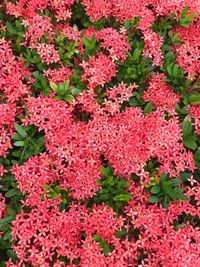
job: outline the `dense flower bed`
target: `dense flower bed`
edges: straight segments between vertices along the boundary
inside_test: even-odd
[[[200,4],[199,0],[40,0],[11,0],[2,2],[0,16],[0,203],[0,267],[61,267],[66,266],[97,267],[200,267],[200,138],[200,36]]]

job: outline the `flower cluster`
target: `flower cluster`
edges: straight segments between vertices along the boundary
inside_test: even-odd
[[[175,47],[174,49],[177,55],[177,61],[180,66],[183,67],[188,76],[192,78],[199,75],[200,59],[200,54],[199,39],[198,30],[200,22],[199,20],[194,24],[188,29],[188,28],[179,29],[181,28],[176,29],[176,33],[180,33],[180,39],[185,43],[180,47]]]
[[[143,99],[148,102],[148,101],[152,101],[154,107],[158,108],[163,111],[166,111],[173,115],[175,114],[175,105],[179,102],[180,98],[181,97],[173,92],[173,91],[164,80],[166,76],[162,74],[157,74],[152,77],[152,78],[149,84],[148,90],[144,92]]]
[[[102,48],[103,48],[109,51],[110,53],[110,57],[114,60],[118,60],[125,61],[125,60],[127,57],[127,52],[130,48],[130,46],[127,40],[126,41],[126,37],[124,34],[120,34],[115,30],[112,28],[106,28],[97,33],[97,39],[99,40],[103,40],[101,43]]]
[[[145,48],[142,54],[148,57],[152,58],[153,62],[153,64],[158,66],[162,65],[162,60],[163,56],[161,50],[161,45],[162,47],[163,41],[161,37],[160,37],[154,32],[150,30],[146,31],[145,30],[144,36]]]
[[[100,53],[95,57],[91,56],[89,61],[88,62],[82,61],[81,66],[84,70],[85,73],[81,76],[83,81],[87,81],[90,88],[94,88],[97,86],[102,86],[106,83],[110,81],[111,81],[112,77],[115,77],[117,72],[115,63],[107,56],[102,53]]]
[[[53,82],[57,84],[64,82],[64,81],[69,79],[69,78],[72,74],[71,70],[69,68],[62,66],[62,67],[55,69],[49,69],[44,71],[45,76],[48,78],[49,82]]]
[[[23,63],[18,61],[18,60],[13,54],[10,44],[3,38],[1,39],[0,40],[0,54],[1,58],[0,67],[1,70],[0,75],[0,87],[1,87],[0,91],[3,91],[4,94],[4,98],[7,98],[9,102],[13,102],[21,98],[30,93],[29,87],[24,83],[24,78],[31,73],[28,70],[24,68],[24,64]],[[2,98],[3,96],[0,96]]]
[[[197,134],[200,134],[200,105],[194,105],[196,106],[191,106],[189,109],[190,114],[193,119],[194,117],[194,122],[195,130]]]
[[[15,118],[16,112],[16,105],[0,104],[0,112],[1,116],[0,127],[0,156],[6,156],[6,152],[8,148],[12,148],[12,146],[10,140],[12,133],[13,135],[14,129],[13,131]]]
[[[38,53],[41,57],[42,62],[44,62],[48,64],[55,62],[59,62],[60,60],[60,58],[57,50],[55,50],[54,45],[50,44],[38,44],[37,47],[37,51]]]

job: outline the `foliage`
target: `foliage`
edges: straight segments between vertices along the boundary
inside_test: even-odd
[[[148,198],[148,201],[152,203],[161,203],[163,207],[167,208],[169,204],[170,201],[183,200],[188,200],[188,199],[183,193],[184,189],[176,186],[180,185],[182,182],[182,180],[177,178],[173,179],[171,179],[167,178],[167,174],[166,173],[162,173],[160,177],[159,181],[154,180],[154,178],[151,178],[151,183],[146,185],[150,191],[152,195],[152,196]]]

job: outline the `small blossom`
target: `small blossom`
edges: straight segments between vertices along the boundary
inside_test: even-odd
[[[55,50],[54,45],[50,44],[44,44],[42,43],[37,45],[37,51],[39,55],[40,55],[43,62],[49,64],[56,62],[59,62],[60,60],[60,58],[57,50]]]
[[[127,56],[126,52],[130,49],[130,46],[125,35],[124,34],[120,34],[115,30],[112,28],[106,28],[97,33],[97,40],[103,40],[103,42],[101,42],[101,46],[105,49],[107,49],[110,53],[110,57],[114,60],[121,60],[122,62],[126,60]]]
[[[87,62],[84,61],[80,64],[83,68],[85,72],[82,76],[82,81],[87,81],[90,88],[94,88],[97,86],[104,86],[104,84],[110,81],[111,81],[112,77],[116,77],[116,67],[114,62],[107,56],[100,52],[101,53],[98,53],[97,57],[90,56],[90,60]]]

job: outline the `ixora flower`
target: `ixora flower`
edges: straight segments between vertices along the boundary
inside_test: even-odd
[[[83,0],[82,4],[86,7],[86,14],[90,17],[92,21],[97,21],[101,19],[102,18],[108,18],[112,13],[112,1],[108,0],[99,0],[101,1],[93,0]]]
[[[176,53],[177,57],[177,63],[178,63],[180,67],[184,67],[184,70],[188,77],[192,79],[192,77],[198,77],[200,73],[199,68],[200,70],[200,53],[199,40],[198,29],[200,24],[200,20],[197,20],[195,24],[192,25],[188,28],[180,28],[175,29],[175,33],[178,33],[180,37],[179,38],[185,43],[180,47],[178,46],[173,48]]]
[[[52,69],[44,70],[44,73],[47,77],[49,81],[49,82],[53,82],[57,84],[62,83],[66,80],[68,80],[71,75],[72,77],[72,73],[70,69],[66,67],[62,66],[62,67],[56,69]]]
[[[148,31],[144,31],[144,36],[145,48],[143,52],[143,56],[144,55],[148,57],[152,58],[153,64],[159,66],[163,65],[162,64],[163,56],[161,51],[161,47],[163,43],[162,37],[160,37],[154,32],[150,30],[146,30]]]
[[[88,86],[93,89],[97,86],[104,86],[104,84],[110,81],[111,81],[112,77],[115,77],[117,72],[115,63],[111,60],[111,58],[105,55],[101,52],[100,51],[96,57],[92,56],[91,56],[89,61],[83,61],[80,65],[84,70],[85,73],[82,76],[82,80],[88,82]]]
[[[60,60],[60,58],[57,50],[55,50],[54,45],[50,44],[44,44],[42,43],[37,45],[37,51],[40,56],[41,56],[42,62],[49,64],[52,63],[61,61]]]
[[[149,84],[148,90],[144,92],[143,99],[148,102],[148,101],[152,101],[154,107],[158,108],[161,110],[169,112],[171,115],[175,114],[175,105],[179,102],[180,98],[180,96],[179,95],[174,93],[173,91],[164,80],[167,77],[163,74],[157,74],[152,77],[152,78]]]
[[[200,134],[200,105],[192,105],[189,109],[190,114],[193,119],[194,117],[194,122],[195,132],[198,134]]]
[[[80,257],[81,250],[79,249],[81,246],[81,235],[84,230],[83,226],[84,215],[88,213],[84,207],[73,205],[68,212],[60,212],[53,201],[45,201],[35,207],[28,213],[24,213],[18,214],[16,220],[12,223],[13,225],[12,237],[19,242],[14,247],[15,250],[20,259],[20,264],[31,263],[36,266],[38,265],[43,266],[51,266],[50,262],[54,262],[54,259],[59,260],[60,256],[66,257],[72,260],[75,258]],[[59,237],[62,232],[62,238]]]
[[[123,34],[118,33],[117,31],[112,28],[106,28],[97,33],[97,40],[102,40],[101,45],[102,47],[110,52],[110,57],[114,60],[118,60],[125,61],[125,60],[127,57],[127,51],[130,50],[130,46],[125,35]]]

